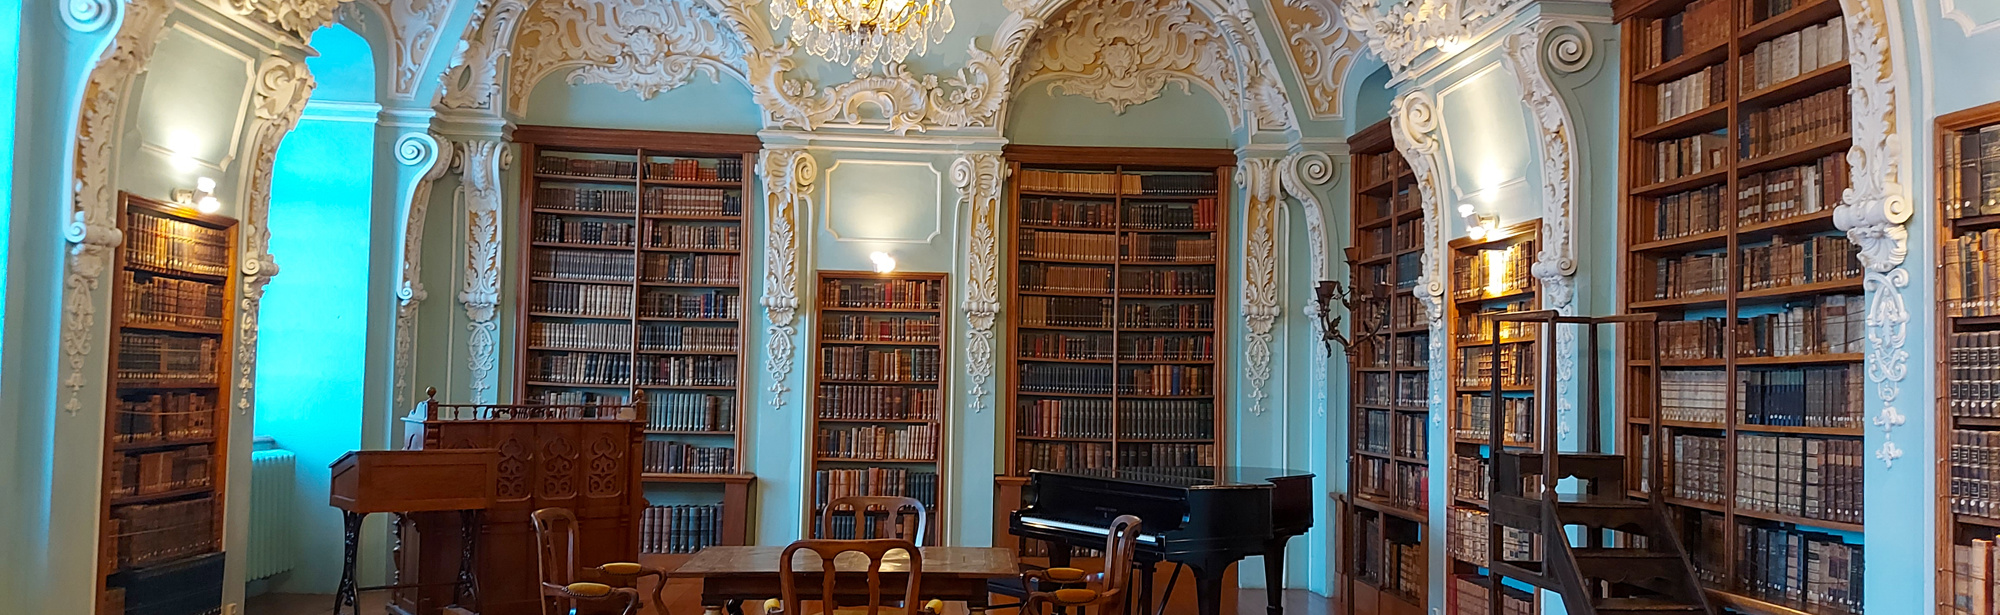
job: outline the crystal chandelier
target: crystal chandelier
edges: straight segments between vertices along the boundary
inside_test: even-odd
[[[794,43],[823,58],[854,67],[864,77],[877,62],[892,63],[903,62],[913,49],[921,56],[932,42],[940,42],[955,24],[949,0],[772,0],[772,14],[778,26],[790,20],[789,37]]]

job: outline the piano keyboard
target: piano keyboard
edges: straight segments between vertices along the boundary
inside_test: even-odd
[[[1035,517],[1023,516],[1020,520],[1024,525],[1086,533],[1098,536],[1108,536],[1110,528],[1072,523]],[[1141,533],[1136,539],[1137,543],[1157,545],[1160,539],[1157,535]]]

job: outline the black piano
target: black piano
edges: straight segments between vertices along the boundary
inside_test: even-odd
[[[1023,492],[1025,507],[1010,514],[1010,532],[1021,538],[1050,541],[1051,566],[1068,565],[1068,547],[1102,549],[1111,519],[1128,513],[1142,520],[1135,559],[1142,570],[1138,606],[1142,615],[1150,615],[1153,565],[1162,562],[1183,564],[1193,573],[1201,615],[1220,615],[1224,573],[1231,564],[1251,555],[1264,555],[1270,615],[1282,615],[1283,553],[1289,538],[1303,534],[1313,525],[1312,473],[1267,468],[1225,467],[1218,471],[1212,468],[1139,468],[1112,470],[1032,471]]]

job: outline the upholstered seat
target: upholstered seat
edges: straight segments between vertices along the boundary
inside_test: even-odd
[[[665,584],[664,572],[628,562],[614,562],[589,568],[579,565],[575,516],[565,508],[546,508],[534,512],[531,517],[537,538],[542,615],[575,613],[579,603],[592,603],[622,608],[621,613],[631,615],[638,613],[641,597],[636,588],[638,578],[649,576],[657,578],[652,593],[655,612],[665,613],[660,594]],[[577,580],[581,576],[606,582]]]

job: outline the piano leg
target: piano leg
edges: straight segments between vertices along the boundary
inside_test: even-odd
[[[1265,586],[1268,600],[1267,611],[1269,615],[1283,615],[1283,591],[1285,548],[1289,537],[1281,537],[1268,542],[1263,556],[1266,580]]]
[[[1147,615],[1152,613],[1152,606],[1154,594],[1154,578],[1155,564],[1151,562],[1138,562],[1134,564],[1138,570],[1140,588],[1137,613],[1141,615]],[[1129,613],[1131,609],[1131,601],[1127,601],[1126,609]]]
[[[1217,566],[1192,566],[1197,593],[1198,615],[1221,615],[1222,610],[1221,605],[1224,578],[1229,562],[1223,562]]]

